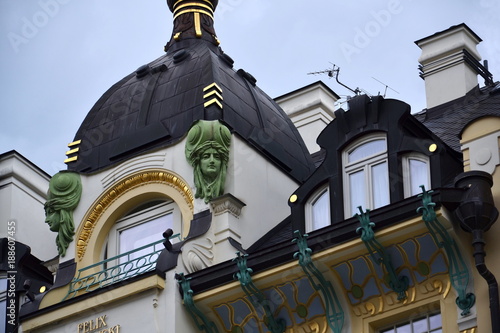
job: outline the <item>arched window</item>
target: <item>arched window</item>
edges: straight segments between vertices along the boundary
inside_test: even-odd
[[[374,209],[385,205],[390,204],[388,167],[387,156],[387,144],[385,135],[379,134],[362,138],[349,146],[343,151],[343,162],[344,206],[346,218],[352,217],[357,211],[357,207],[361,206],[365,209]]]
[[[330,198],[329,194],[328,187],[323,187],[312,196],[306,206],[306,232],[310,232],[327,226],[331,224],[330,219]]]
[[[430,172],[429,160],[428,157],[422,154],[412,153],[407,155],[403,156],[402,161],[403,172],[404,186],[404,192],[405,198],[419,194],[422,192],[420,186],[423,184],[428,191],[431,187]]]

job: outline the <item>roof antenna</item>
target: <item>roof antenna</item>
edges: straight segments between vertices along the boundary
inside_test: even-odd
[[[397,93],[398,95],[399,93],[399,92],[393,89],[386,84],[377,79],[373,77],[371,78],[373,79],[385,86],[385,88],[383,96],[385,98],[387,90],[388,89],[389,89]],[[379,94],[380,96],[380,91]]]
[[[330,78],[335,77],[337,83],[341,85],[354,93],[354,94],[359,95],[362,91],[360,88],[352,89],[346,85],[340,82],[338,78],[339,77],[340,67],[336,66],[335,64],[331,63],[332,64],[332,68],[331,69],[327,69],[322,71],[306,73],[309,75],[315,75],[324,74],[326,73]]]

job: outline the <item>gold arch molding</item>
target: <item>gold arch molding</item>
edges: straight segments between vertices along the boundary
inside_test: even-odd
[[[184,202],[184,206],[188,207],[192,216],[194,208],[194,197],[190,187],[181,177],[172,172],[165,170],[149,170],[142,171],[126,177],[117,182],[102,194],[94,203],[85,216],[77,236],[76,249],[76,254],[79,261],[84,257],[91,236],[97,224],[107,209],[120,198],[127,193],[142,186],[154,184],[166,185],[175,190],[182,198]],[[178,202],[179,205],[183,204]]]

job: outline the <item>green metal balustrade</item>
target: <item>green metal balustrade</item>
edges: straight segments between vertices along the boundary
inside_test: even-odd
[[[165,238],[133,250],[104,260],[89,266],[80,269],[77,274],[70,283],[69,291],[63,300],[69,299],[81,294],[99,289],[137,276],[155,269],[157,261],[161,253],[165,248],[163,244]],[[151,248],[148,253],[138,255],[141,251]],[[170,239],[179,237],[179,233],[169,237]]]

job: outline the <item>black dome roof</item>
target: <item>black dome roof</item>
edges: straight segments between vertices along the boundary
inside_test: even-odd
[[[297,130],[283,110],[268,96],[255,85],[256,80],[244,70],[235,71],[232,67],[233,61],[219,48],[210,16],[202,15],[203,36],[197,36],[185,28],[191,23],[181,16],[175,19],[173,38],[166,47],[167,54],[141,67],[112,86],[97,102],[87,115],[76,134],[75,141],[81,140],[76,161],[68,163],[68,169],[84,173],[91,173],[137,155],[176,143],[183,138],[196,120],[219,120],[226,124],[230,130],[252,145],[296,180],[303,181],[313,169],[313,164],[307,149]],[[184,32],[180,38],[177,31]]]

